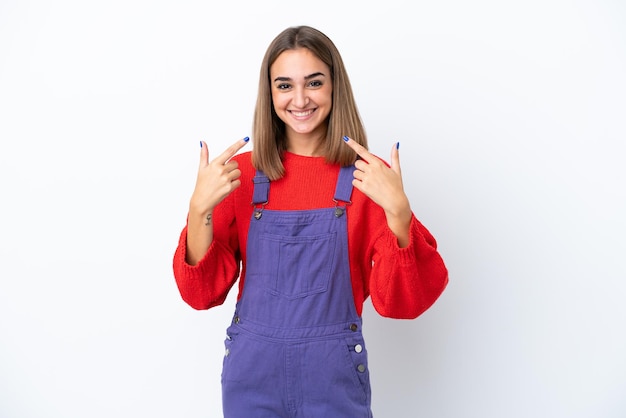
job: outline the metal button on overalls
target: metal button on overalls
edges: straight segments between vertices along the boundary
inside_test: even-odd
[[[326,418],[330,417],[371,418],[369,377],[366,352],[361,332],[361,319],[356,312],[351,284],[347,238],[347,219],[350,215],[349,206],[341,206],[341,212],[334,207],[299,211],[263,210],[261,217],[251,217],[247,244],[246,274],[243,291],[236,307],[235,319],[227,331],[229,355],[225,356],[222,380],[224,418],[265,416]],[[329,201],[350,202],[354,166],[340,169],[334,197],[329,195]],[[253,205],[268,204],[270,181],[258,171],[254,180]]]

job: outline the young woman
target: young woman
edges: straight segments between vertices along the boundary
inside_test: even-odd
[[[331,40],[315,28],[301,26],[286,29],[271,42],[263,60],[253,127],[254,151],[236,154],[248,141],[248,137],[238,141],[210,162],[206,143],[201,142],[200,166],[187,217],[173,260],[174,273],[182,298],[194,309],[206,309],[222,304],[238,278],[238,297],[233,318],[228,328],[222,379],[224,417],[371,417],[369,375],[366,350],[361,328],[361,314],[364,301],[369,295],[377,312],[385,317],[413,319],[429,308],[444,290],[449,277],[432,235],[414,216],[403,188],[397,143],[392,147],[390,165],[368,151],[366,137],[342,58]]]

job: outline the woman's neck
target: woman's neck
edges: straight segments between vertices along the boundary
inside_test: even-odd
[[[323,156],[323,146],[326,134],[325,133],[311,133],[305,134],[291,133],[287,138],[287,151],[298,155],[315,157],[318,156]]]

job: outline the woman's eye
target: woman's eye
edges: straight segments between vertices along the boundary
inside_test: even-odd
[[[279,90],[285,90],[291,87],[289,86],[291,85],[284,83],[280,84],[278,84],[277,87]]]
[[[309,85],[312,87],[320,87],[322,84],[322,82],[318,80],[314,80],[309,83]]]

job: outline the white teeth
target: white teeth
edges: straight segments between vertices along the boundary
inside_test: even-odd
[[[308,111],[300,112],[292,111],[292,114],[297,117],[301,117],[306,116],[312,113],[312,110],[310,110]]]

